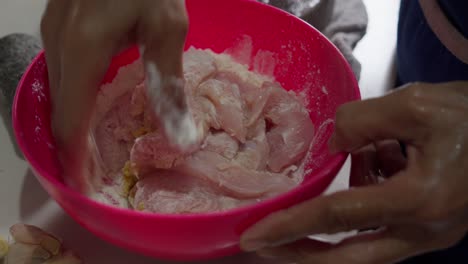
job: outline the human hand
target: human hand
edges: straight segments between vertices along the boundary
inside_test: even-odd
[[[71,1],[49,0],[41,25],[41,31],[46,53],[52,103],[52,124],[67,180],[81,191],[87,190],[86,182],[81,175],[87,150],[87,140],[90,117],[93,111],[99,86],[112,58],[115,54],[131,44],[138,44],[144,48],[143,58],[146,66],[155,65],[158,71],[161,87],[159,95],[165,99],[163,103],[181,112],[187,112],[183,85],[173,80],[183,80],[182,69],[182,55],[188,24],[184,0],[139,0],[135,1],[119,0],[77,0]]]
[[[393,161],[387,169],[375,167],[385,173],[395,173],[385,181],[371,185],[316,198],[286,210],[273,214],[255,225],[242,236],[241,245],[244,250],[255,251],[264,256],[287,259],[299,263],[393,263],[414,255],[452,246],[466,235],[468,228],[468,178],[466,174],[468,168],[468,82],[453,82],[440,84],[412,84],[381,98],[349,103],[341,107],[337,113],[336,130],[329,145],[334,150],[355,153],[363,147],[373,143],[377,150],[385,148],[391,152],[381,152],[379,159]],[[373,232],[366,232],[332,245],[305,239],[309,235],[367,229],[380,228]],[[407,159],[396,150],[395,142],[386,141],[388,145],[382,144],[382,140],[398,140],[407,144]],[[376,165],[366,156],[361,156],[361,164]],[[354,166],[354,173],[362,172],[363,176],[368,172],[361,166]],[[369,180],[355,180],[355,185],[368,184]]]

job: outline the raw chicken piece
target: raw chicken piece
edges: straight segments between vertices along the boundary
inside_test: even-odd
[[[162,213],[197,213],[219,211],[230,209],[238,206],[242,202],[236,199],[230,198],[215,192],[205,183],[197,178],[185,176],[172,171],[156,171],[136,184],[135,191],[135,195],[133,201],[133,207],[138,210]]]
[[[136,86],[134,90],[128,92],[115,100],[108,111],[101,120],[96,120],[97,124],[93,135],[105,170],[110,172],[115,173],[121,169],[123,163],[129,159],[129,151],[133,146],[135,138],[142,136],[154,130],[157,122],[147,104],[146,89],[144,83]]]
[[[249,71],[247,66],[236,63],[228,56],[191,48],[184,55],[185,89],[188,107],[202,137],[199,146],[184,153],[172,147],[161,129],[157,127],[160,123],[148,107],[145,85],[138,82],[120,97],[114,97],[114,105],[107,102],[108,110],[96,127],[96,139],[107,164],[115,171],[120,170],[101,192],[101,199],[108,199],[110,204],[124,204],[114,196],[120,194],[137,210],[162,213],[195,213],[226,210],[265,199],[289,191],[300,183],[292,176],[302,173],[304,159],[310,146],[315,129],[307,111],[293,94],[283,90],[279,84],[270,82],[270,78]],[[124,172],[131,170],[130,177]]]
[[[264,86],[256,87],[255,84],[257,82],[250,81],[246,81],[240,78],[240,76],[230,72],[219,72],[216,77],[220,81],[237,85],[243,102],[244,110],[246,113],[247,120],[245,125],[248,127],[252,126],[258,119],[262,114],[271,92],[271,86]]]
[[[146,106],[146,96],[144,84],[142,84],[143,79],[143,64],[138,60],[137,62],[121,69],[126,74],[118,74],[112,84],[106,84],[101,88],[97,98],[96,106],[96,110],[93,116],[92,123],[94,128],[92,132],[93,142],[98,151],[97,156],[101,164],[96,164],[102,168],[105,174],[110,174],[118,172],[122,166],[122,162],[129,160],[129,151],[132,146],[135,138],[151,130],[150,124],[155,123],[148,116],[144,110]],[[123,78],[122,75],[131,75],[127,78]]]
[[[97,96],[95,112],[93,113],[94,124],[98,124],[115,104],[116,100],[124,95],[129,93],[137,86],[143,82],[145,77],[144,75],[143,64],[141,60],[139,60],[131,64],[121,68],[112,83],[106,84],[101,87]]]
[[[113,122],[114,120],[109,119],[100,124],[104,128],[96,129],[95,139],[101,160],[104,162],[105,171],[116,172],[120,169],[122,163],[129,159],[129,155],[127,150],[128,148],[126,142],[119,142],[112,136],[114,128],[117,128],[115,123]]]
[[[135,117],[140,115],[144,113],[147,108],[147,101],[148,99],[146,95],[146,90],[145,83],[143,83],[136,86],[131,96],[130,107],[130,114]]]
[[[235,62],[232,57],[226,54],[215,54],[215,63],[218,73],[231,73],[233,74],[244,83],[248,83],[257,89],[262,86],[265,81],[271,81],[272,79],[271,77],[260,75],[256,73],[249,70],[248,66]]]
[[[268,160],[268,167],[274,172],[279,172],[288,167],[302,160],[310,147],[314,134],[314,127],[307,111],[292,95],[275,84],[268,83],[264,85],[272,86],[272,91],[265,109],[265,116],[273,125],[272,129],[267,134],[267,138],[270,145],[270,156]]]
[[[238,142],[225,132],[220,132],[216,133],[210,133],[205,140],[204,144],[202,146],[202,150],[209,151],[217,153],[228,159],[233,159],[236,155],[239,149],[239,145]]]
[[[119,171],[124,163],[129,159],[128,149],[133,145],[134,137],[132,132],[143,126],[143,119],[131,116],[130,111],[130,105],[128,102],[130,99],[130,95],[128,94],[117,100],[112,108],[106,115],[97,125],[94,134],[95,141],[105,168],[110,172],[114,173]]]
[[[183,154],[177,149],[172,147],[160,131],[156,131],[141,137],[136,140],[130,154],[131,165],[135,167],[138,177],[141,178],[144,174],[153,169],[171,169],[177,160],[183,157]]]
[[[252,139],[246,142],[236,156],[235,161],[240,165],[248,169],[255,170],[263,171],[267,169],[267,163],[269,158],[270,152],[270,147],[265,134],[266,127],[266,123],[263,119],[259,119],[250,132],[252,133]]]
[[[174,169],[183,174],[207,180],[215,186],[230,195],[237,198],[256,198],[267,197],[288,191],[296,185],[291,179],[286,176],[281,174],[277,174],[261,171],[250,170],[234,162],[234,163],[217,153],[208,151],[198,151],[191,156],[179,167]]]
[[[201,83],[212,75],[216,72],[215,58],[212,54],[206,51],[202,50],[197,50],[192,47],[184,53],[183,58],[183,68],[184,76],[186,83],[185,89],[188,97],[193,95],[193,90],[197,88],[199,85]]]
[[[262,117],[257,119],[255,123],[248,127],[247,136],[249,139],[258,138],[256,137],[266,136],[267,128],[267,123],[263,116]]]
[[[243,148],[236,157],[235,161],[241,166],[247,169],[254,170],[262,171],[266,169],[267,161],[269,154],[269,146],[267,141],[265,137],[262,139],[256,139],[248,141],[244,144]]]
[[[271,93],[271,89],[264,89],[266,90],[261,90],[256,93],[251,93],[246,96],[250,96],[250,98],[246,97],[247,106],[249,110],[248,120],[246,124],[249,127],[255,124],[260,117],[261,119],[261,116],[269,98]]]
[[[188,106],[192,113],[195,122],[198,128],[201,132],[202,138],[203,138],[207,135],[210,128],[213,128],[218,130],[222,127],[217,120],[216,115],[217,115],[215,106],[208,98],[200,96],[194,95],[188,99]]]
[[[213,103],[208,98],[201,96],[199,96],[196,90],[200,84],[212,76],[216,71],[215,58],[207,51],[195,49],[192,47],[184,53],[183,58],[184,62],[183,67],[185,82],[185,91],[187,98],[187,104],[191,112],[195,122],[200,132],[202,139],[206,136],[211,126],[220,129],[220,125],[216,118],[216,109]]]
[[[242,103],[239,90],[237,85],[214,79],[210,79],[200,84],[197,90],[199,96],[203,96],[207,98],[212,102],[216,109],[216,119],[222,129],[232,136],[239,140],[241,142],[245,142],[246,138],[246,128],[244,124],[244,119]]]

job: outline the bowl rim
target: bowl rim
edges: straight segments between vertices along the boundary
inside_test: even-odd
[[[22,126],[18,119],[19,105],[19,95],[24,89],[24,84],[27,77],[36,66],[38,61],[45,59],[45,51],[41,50],[39,53],[28,66],[17,86],[12,108],[12,114],[14,134],[20,148],[29,164],[30,168],[34,171],[36,176],[46,181],[58,189],[60,193],[65,193],[73,199],[91,206],[100,210],[126,215],[130,217],[153,219],[182,220],[205,220],[219,217],[222,218],[241,214],[249,212],[259,208],[271,206],[282,200],[288,200],[288,197],[294,197],[297,193],[314,185],[319,181],[326,177],[328,172],[337,168],[341,169],[348,156],[348,153],[338,153],[325,162],[324,166],[318,168],[312,173],[313,179],[304,183],[285,193],[272,197],[260,202],[224,211],[201,213],[177,214],[169,214],[148,212],[144,212],[110,205],[96,201],[87,196],[80,193],[54,177],[51,173],[46,171],[32,155],[26,142],[23,138],[20,133]],[[317,29],[303,20],[285,11],[269,5],[253,0],[237,0],[247,4],[260,5],[279,15],[292,17],[295,21],[294,23],[301,23],[305,25],[318,33],[322,39],[330,49],[334,49],[337,57],[341,62],[347,75],[352,76],[351,83],[354,100],[360,100],[361,96],[357,81],[351,67],[337,47]],[[336,176],[330,178],[330,183]]]

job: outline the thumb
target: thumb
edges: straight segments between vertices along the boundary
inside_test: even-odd
[[[256,251],[263,248],[280,246],[312,235],[327,234],[379,227],[391,224],[395,221],[400,221],[409,215],[413,207],[412,198],[404,194],[413,194],[411,186],[406,183],[406,177],[401,175],[381,184],[354,189],[316,198],[282,211],[275,213],[256,224],[241,236],[241,247],[247,251]]]

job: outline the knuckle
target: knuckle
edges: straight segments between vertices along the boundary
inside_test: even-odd
[[[188,33],[189,25],[188,19],[185,17],[179,17],[175,22],[175,23],[177,30],[180,34],[185,36]]]
[[[433,114],[431,111],[430,105],[428,105],[427,94],[427,89],[421,84],[417,83],[406,89],[403,96],[404,104],[407,108],[407,111],[410,116],[417,124],[421,124],[425,125],[429,121],[430,121]]]
[[[73,32],[69,32],[74,35],[74,40],[80,43],[95,43],[99,41],[104,38],[105,33],[103,29],[103,24],[99,25],[99,23],[94,21],[94,19],[86,18],[80,18],[73,26]]]
[[[169,12],[169,18],[168,16],[169,21],[173,26],[174,27],[179,30],[184,30],[188,29],[188,23],[189,25],[188,18],[185,12],[181,10],[180,10],[178,11]]]
[[[272,232],[263,233],[262,238],[267,244],[274,245],[281,241],[285,241],[291,239],[291,237],[294,237],[297,231],[292,223],[295,221],[294,216],[288,208],[286,210],[276,213],[268,217],[269,222],[269,226]]]
[[[161,3],[157,1],[152,1],[150,10],[156,10],[156,12],[146,12],[145,20],[146,20],[148,25],[153,29],[158,29],[159,33],[178,37],[182,35],[185,37],[188,30],[189,25],[188,16],[185,7],[184,1],[175,1],[171,0],[163,3],[164,7],[164,13],[160,12],[161,8]],[[154,13],[159,13],[159,16],[155,16]]]
[[[291,208],[284,210],[280,215],[279,213],[278,224],[277,233],[275,238],[273,238],[274,240],[281,239],[285,239],[298,236],[300,232],[301,231],[297,230],[298,226],[291,224],[298,220],[296,219],[297,215],[295,214]]]
[[[449,92],[441,96],[440,90],[443,87],[439,87],[433,84],[421,83],[414,83],[404,90],[403,95],[404,104],[409,115],[413,122],[421,127],[428,129],[438,128],[442,126],[456,124],[466,115],[465,104],[461,105],[456,105],[459,101],[460,96],[452,97]]]
[[[352,229],[353,225],[352,221],[351,220],[342,209],[342,208],[333,204],[330,203],[325,207],[324,212],[325,219],[327,219],[324,224],[325,226],[324,231],[331,234],[334,233],[344,231],[348,231]]]
[[[439,185],[436,189],[429,187],[421,187],[425,190],[421,191],[425,194],[421,195],[422,198],[419,204],[419,210],[416,211],[416,215],[420,220],[425,221],[434,222],[443,221],[450,218],[451,213],[449,205],[450,203],[449,195],[443,186]]]
[[[178,12],[168,12],[165,23],[166,23],[167,29],[173,34],[181,35],[185,36],[186,35],[188,31],[189,25],[188,19],[184,13]]]
[[[424,221],[435,222],[445,220],[449,218],[450,217],[450,213],[448,209],[446,207],[445,202],[427,202],[420,210],[418,214],[419,218]]]

